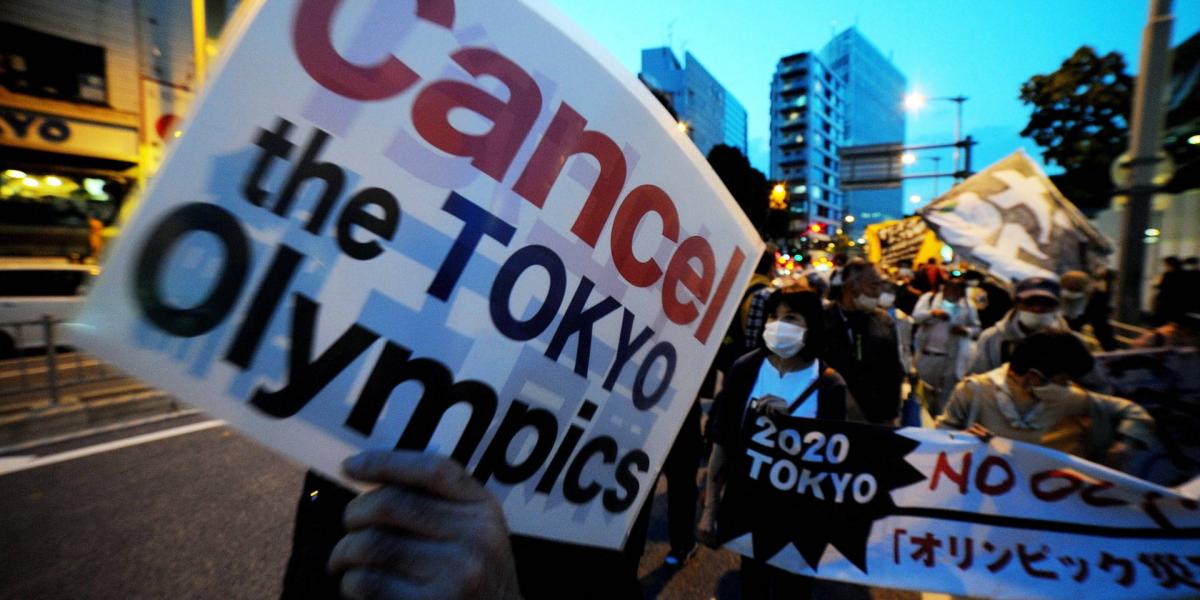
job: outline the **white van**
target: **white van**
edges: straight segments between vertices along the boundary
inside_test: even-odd
[[[92,265],[22,259],[0,259],[0,358],[10,357],[27,350],[46,347],[45,329],[39,322],[48,316],[55,321],[70,320],[81,307],[91,278],[99,274],[100,267]],[[62,343],[59,333],[56,329],[56,344]]]

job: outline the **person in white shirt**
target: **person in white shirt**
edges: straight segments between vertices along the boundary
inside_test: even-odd
[[[917,372],[926,389],[927,408],[932,416],[938,416],[958,381],[965,375],[971,348],[971,340],[979,333],[980,323],[975,305],[965,293],[961,278],[947,280],[940,291],[924,293],[918,301],[912,318],[918,327],[914,342],[916,350],[915,357]]]

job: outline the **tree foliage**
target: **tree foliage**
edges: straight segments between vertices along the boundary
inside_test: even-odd
[[[1127,148],[1128,126],[1134,79],[1126,73],[1124,57],[1114,51],[1100,57],[1090,46],[1082,46],[1053,73],[1033,76],[1021,86],[1020,99],[1033,108],[1029,123],[1020,134],[1040,145],[1044,159],[1063,168],[1065,172],[1052,178],[1065,196],[1087,213],[1108,207],[1113,185],[1109,176],[1110,165]]]
[[[712,147],[706,159],[757,230],[762,230],[766,220],[769,201],[770,185],[765,175],[760,171],[752,167],[745,155],[737,148],[723,144]]]

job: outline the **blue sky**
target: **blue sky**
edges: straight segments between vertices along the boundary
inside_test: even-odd
[[[1021,147],[1040,160],[1037,146],[1020,135],[1030,112],[1017,98],[1020,84],[1034,74],[1051,72],[1079,46],[1087,43],[1102,53],[1115,50],[1125,55],[1130,73],[1136,71],[1142,32],[1149,9],[1146,0],[717,0],[551,0],[636,74],[642,48],[670,45],[680,55],[689,50],[748,110],[750,162],[768,172],[769,86],[777,59],[785,55],[822,47],[835,32],[854,25],[903,71],[910,86],[931,97],[965,95],[964,131],[979,139],[973,164],[976,171]],[[908,144],[953,142],[954,104],[935,101],[907,120]],[[1172,46],[1200,31],[1200,0],[1175,0]],[[908,182],[905,194],[932,198],[932,181]],[[930,153],[912,169],[928,172],[935,167]],[[944,192],[950,180],[943,180],[937,187]],[[948,156],[940,162],[943,171],[949,164]]]

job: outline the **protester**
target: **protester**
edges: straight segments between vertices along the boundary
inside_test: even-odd
[[[946,275],[936,258],[931,257],[927,260],[926,264],[921,267],[920,271],[914,281],[914,287],[924,293],[938,290],[946,279]]]
[[[829,337],[829,344],[822,358],[846,379],[850,393],[871,423],[895,424],[899,412],[904,368],[901,363],[895,328],[890,318],[877,306],[885,284],[875,266],[857,257],[849,261],[843,269],[843,282],[841,294],[826,310],[826,325]]]
[[[826,341],[821,302],[816,293],[808,290],[787,289],[773,292],[766,305],[768,319],[764,334],[766,349],[756,350],[740,358],[733,366],[719,400],[720,412],[713,415],[713,446],[706,478],[705,501],[699,527],[702,539],[713,540],[720,523],[721,496],[728,479],[727,465],[743,451],[742,426],[747,415],[773,413],[812,418],[840,420],[857,411],[848,408],[846,383],[837,372],[818,359]],[[775,597],[803,599],[811,596],[813,579],[783,571],[764,562],[742,557],[742,597],[748,600]]]
[[[975,302],[982,329],[987,329],[1001,320],[1013,306],[1012,294],[994,279],[977,270],[972,269],[965,272],[963,276],[969,297]]]
[[[966,295],[961,278],[951,278],[944,285],[941,291],[925,293],[917,303],[913,319],[918,328],[915,338],[917,372],[926,389],[927,408],[932,416],[937,416],[960,378],[965,374],[970,355],[972,338],[979,333],[980,323],[974,303]]]
[[[938,428],[966,430],[986,438],[992,435],[1043,446],[1116,467],[1122,466],[1134,450],[1157,446],[1152,418],[1143,408],[1130,401],[1089,391],[1072,381],[1092,372],[1094,360],[1080,339],[1068,331],[1044,331],[1028,335],[1016,343],[1009,363],[965,379],[957,386],[937,424]]]
[[[509,534],[496,500],[455,461],[428,453],[394,450],[366,452],[344,463],[345,474],[353,479],[382,486],[355,498],[355,493],[314,472],[307,474],[296,515],[292,549],[284,579],[281,600],[345,598],[387,598],[414,597],[453,600],[476,598],[514,598],[556,600],[566,597],[594,600],[640,600],[644,597],[637,576],[649,521],[650,502],[644,503],[623,550],[609,550]]]
[[[914,311],[916,303],[921,295],[921,291],[913,286],[913,282],[915,278],[913,271],[907,267],[901,267],[898,271],[897,276],[896,299],[895,306],[906,314],[911,315]]]
[[[1083,316],[1083,322],[1091,325],[1093,333],[1097,340],[1105,351],[1112,351],[1119,347],[1110,320],[1112,312],[1112,293],[1116,284],[1116,273],[1108,267],[1106,259],[1096,259],[1091,272],[1089,297]]]
[[[843,272],[848,260],[847,254],[839,253],[833,256],[832,261],[833,267],[829,274],[829,286],[827,298],[835,302],[840,295],[844,279]]]
[[[887,282],[880,296],[879,307],[891,317],[895,327],[901,364],[905,377],[902,384],[901,396],[903,399],[901,407],[901,425],[919,427],[921,423],[920,405],[913,394],[916,380],[916,372],[913,356],[915,323],[911,316],[894,304],[901,291],[902,283]]]
[[[1178,318],[1187,311],[1185,307],[1186,296],[1189,292],[1186,286],[1188,277],[1183,268],[1183,262],[1177,256],[1168,256],[1163,261],[1163,271],[1158,281],[1155,285],[1156,295],[1153,304],[1153,320],[1155,324],[1166,324]]]
[[[1130,344],[1135,348],[1183,348],[1187,347],[1200,349],[1200,313],[1187,313],[1178,319],[1146,333]]]
[[[1067,324],[1059,312],[1061,288],[1057,282],[1049,278],[1033,277],[1020,281],[1016,286],[1016,307],[997,323],[983,331],[973,348],[966,373],[975,374],[988,372],[1008,361],[1014,345],[1029,335],[1038,331],[1056,329],[1067,330]]]
[[[1104,350],[1109,351],[1116,349],[1118,345],[1115,339],[1109,320],[1108,300],[1096,301],[1100,293],[1094,287],[1092,278],[1085,272],[1076,270],[1064,273],[1060,278],[1063,311],[1063,315],[1070,329],[1077,332],[1081,331],[1084,325],[1091,325],[1093,334]]]

